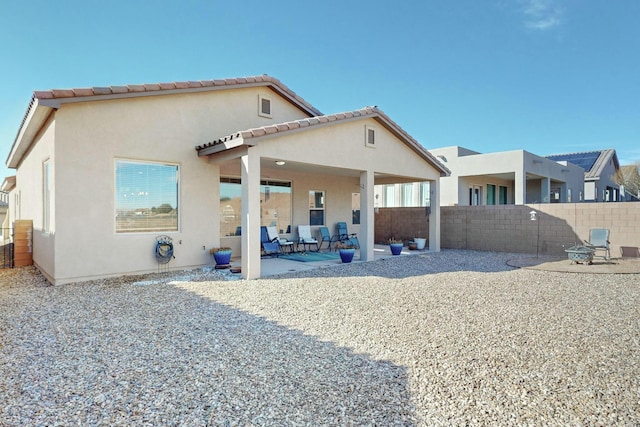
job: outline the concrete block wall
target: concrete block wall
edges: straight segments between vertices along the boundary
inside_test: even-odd
[[[485,206],[454,206],[441,208],[441,248],[474,249],[507,252],[538,253],[542,255],[565,255],[564,249],[588,239],[590,228],[608,228],[610,232],[611,252],[614,257],[620,257],[620,246],[640,248],[640,202],[620,203],[531,204],[527,205]],[[529,219],[531,210],[537,211],[536,222]]]
[[[588,239],[590,228],[606,228],[610,230],[611,253],[613,257],[620,257],[620,247],[640,248],[640,202],[621,202],[619,203],[578,203],[478,206],[451,206],[441,207],[441,247],[445,249],[449,248],[482,250],[502,252],[512,252],[564,256],[564,249]],[[392,236],[404,240],[411,240],[420,229],[425,236],[428,234],[428,219],[423,208],[381,208],[375,216],[375,241],[382,243]],[[532,210],[536,211],[537,221],[531,221],[530,214]]]
[[[414,208],[380,208],[375,215],[375,220],[374,241],[377,243],[385,243],[392,237],[405,241],[409,241],[416,237],[421,237],[428,238],[429,232],[429,218],[424,207],[418,207]]]

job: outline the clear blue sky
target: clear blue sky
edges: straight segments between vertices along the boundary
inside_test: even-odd
[[[0,14],[0,74],[3,86],[0,97],[0,150],[4,175],[14,174],[3,166],[33,91],[38,90],[196,80],[269,74],[277,78],[325,114],[377,105],[427,148],[460,145],[482,152],[522,149],[541,155],[615,148],[622,165],[640,161],[640,0],[563,0],[357,1],[339,0],[309,1],[288,0],[276,1],[157,1],[31,0],[4,2]]]

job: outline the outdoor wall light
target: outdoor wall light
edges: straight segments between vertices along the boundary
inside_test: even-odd
[[[286,164],[286,162],[281,160],[277,160],[276,162],[275,160],[275,164],[279,166],[282,166]]]
[[[533,210],[529,212],[531,222],[532,221],[536,221],[537,219],[537,212],[534,210]]]

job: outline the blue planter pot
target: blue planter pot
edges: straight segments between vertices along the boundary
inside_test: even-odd
[[[403,248],[403,244],[401,243],[392,243],[388,246],[390,246],[390,248],[392,255],[400,255],[401,252]]]
[[[355,253],[355,249],[339,249],[339,253],[342,261],[344,263],[351,263]]]
[[[217,265],[227,265],[230,263],[230,259],[232,254],[232,251],[228,250],[230,251],[219,251],[214,253],[213,255]]]

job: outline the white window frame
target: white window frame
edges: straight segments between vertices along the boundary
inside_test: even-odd
[[[180,195],[181,191],[180,180],[180,165],[177,163],[146,160],[123,158],[116,158],[114,162],[114,230],[116,234],[121,235],[141,234],[162,232],[164,233],[179,232],[181,221],[181,199]],[[155,165],[171,167],[175,167],[176,171],[176,205],[173,209],[177,209],[177,215],[175,227],[155,228],[150,227],[147,229],[142,228],[138,229],[119,229],[117,220],[119,207],[118,196],[118,165],[120,162],[127,163],[133,163],[143,165]]]
[[[321,193],[322,204],[321,207],[318,207],[314,204],[309,206],[309,221],[310,225],[315,225],[313,226],[319,225],[323,226],[326,225],[326,192],[323,190],[309,190],[309,196],[314,195],[314,197],[317,193]],[[322,220],[323,218],[322,224],[311,224],[311,212],[322,212]]]
[[[266,97],[262,95],[258,95],[258,115],[262,117],[268,118],[272,118],[272,103],[273,105],[271,98]],[[268,102],[269,108],[269,112],[264,112],[263,109],[263,102]]]
[[[376,139],[377,129],[373,126],[369,125],[365,125],[364,139],[364,143],[366,147],[371,148],[376,148]]]

